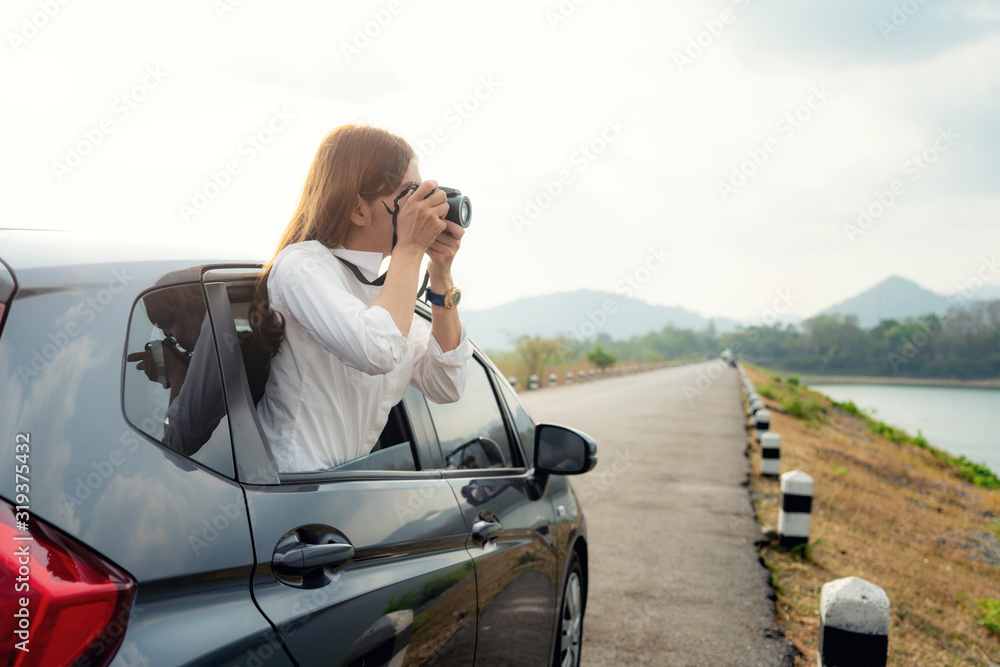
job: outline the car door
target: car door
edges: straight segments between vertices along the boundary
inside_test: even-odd
[[[222,360],[226,394],[233,414],[237,474],[245,493],[256,558],[252,587],[254,600],[273,626],[290,655],[301,665],[393,665],[412,664],[469,665],[473,663],[476,631],[476,587],[474,567],[466,546],[470,534],[448,482],[418,453],[413,432],[425,426],[408,418],[408,407],[423,397],[414,389],[393,410],[376,452],[331,471],[277,475],[259,427],[245,367],[252,356],[245,353],[249,306],[255,272],[216,271],[205,278]]]
[[[544,485],[532,474],[506,418],[485,361],[475,357],[470,360],[468,380],[463,396],[457,403],[442,405],[424,401],[432,427],[430,450],[447,483],[452,486],[471,534],[468,546],[476,564],[479,616],[476,665],[550,665],[558,589],[557,548],[552,538],[555,520],[551,502],[543,497]]]

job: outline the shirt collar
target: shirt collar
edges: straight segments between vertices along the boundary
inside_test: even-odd
[[[359,268],[362,272],[369,280],[373,280],[378,277],[380,268],[383,258],[381,253],[375,252],[352,250],[339,246],[328,249],[335,257],[339,257],[350,262]]]

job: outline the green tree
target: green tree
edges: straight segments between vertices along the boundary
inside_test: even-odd
[[[613,365],[618,360],[615,356],[605,351],[602,347],[598,345],[587,354],[587,359],[599,368],[604,369]]]
[[[540,376],[545,367],[551,364],[560,364],[564,353],[564,346],[559,339],[545,339],[539,336],[530,336],[524,335],[515,340],[515,352],[523,363],[529,376],[534,374]]]

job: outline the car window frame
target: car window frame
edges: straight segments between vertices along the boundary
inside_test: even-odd
[[[464,469],[448,470],[444,468],[444,454],[425,398],[421,417],[427,424],[424,442],[419,444],[430,453],[438,469],[445,478],[460,477],[484,477],[520,475],[530,470],[532,464],[526,461],[517,433],[512,427],[513,423],[505,402],[497,385],[497,370],[491,360],[473,345],[473,358],[481,365],[499,411],[508,440],[512,457],[516,459],[511,467]],[[425,311],[418,309],[418,314],[430,320],[429,308]]]
[[[279,472],[271,454],[252,399],[243,358],[238,346],[226,345],[224,341],[238,340],[229,293],[230,286],[246,287],[254,284],[263,267],[259,265],[214,265],[206,268],[201,278],[206,287],[213,285],[207,301],[226,392],[227,410],[243,416],[238,420],[241,440],[237,442],[237,430],[231,418],[231,426],[237,478],[240,483],[255,485],[290,485],[327,482],[441,479],[440,471],[429,465],[431,458],[424,460],[428,453],[421,443],[426,442],[427,420],[420,414],[421,406],[405,395],[400,408],[412,438],[411,450],[415,456],[415,471],[333,470],[298,472]]]
[[[234,474],[231,476],[179,451],[175,450],[159,439],[152,436],[133,422],[126,409],[125,401],[126,377],[130,370],[134,371],[127,361],[134,317],[140,305],[147,296],[156,291],[193,285],[199,286],[205,299],[206,313],[210,312],[208,296],[200,272],[196,276],[195,271],[200,267],[191,267],[191,277],[152,286],[141,291],[133,300],[126,323],[126,334],[121,359],[121,371],[119,385],[119,406],[124,423],[138,436],[204,471],[230,482],[238,481],[239,471],[233,436],[234,427],[231,410],[228,400],[224,400],[226,407],[226,417],[229,435],[230,454],[232,458]],[[225,387],[225,378],[222,366],[222,360],[215,335],[213,330],[212,341],[221,378]],[[209,313],[210,325],[212,319]]]
[[[529,459],[527,455],[527,446],[522,440],[514,416],[514,410],[507,400],[506,394],[503,390],[499,390],[499,383],[507,383],[507,386],[516,399],[517,393],[515,389],[511,387],[506,379],[495,365],[492,365],[493,375],[493,380],[497,385],[497,393],[500,395],[504,405],[505,416],[509,424],[509,428],[513,433],[519,449],[519,454],[526,470],[534,470],[534,461]],[[521,407],[532,421],[537,430],[538,423],[524,405],[521,402]],[[531,443],[532,452],[534,452],[534,443]]]

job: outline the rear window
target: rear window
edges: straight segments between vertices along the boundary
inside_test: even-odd
[[[136,428],[165,446],[231,478],[235,475],[233,456],[221,376],[202,286],[198,282],[154,290],[143,295],[134,307],[130,321],[123,388],[123,404],[126,418]]]

